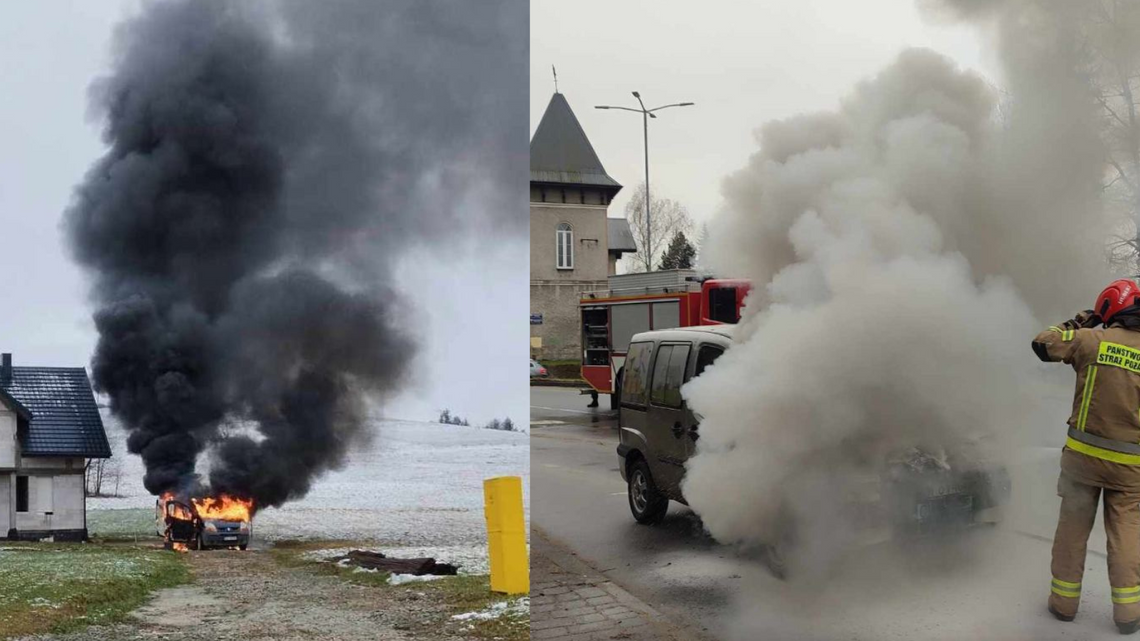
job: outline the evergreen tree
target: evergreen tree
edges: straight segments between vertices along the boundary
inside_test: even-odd
[[[688,269],[693,267],[694,258],[696,253],[694,248],[685,235],[683,231],[678,231],[673,235],[668,248],[662,257],[659,268],[663,270],[674,269]]]

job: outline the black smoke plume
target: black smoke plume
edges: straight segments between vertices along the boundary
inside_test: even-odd
[[[305,495],[316,476],[343,463],[350,448],[363,439],[366,402],[399,391],[416,347],[408,319],[414,312],[392,281],[392,263],[404,255],[478,233],[521,234],[526,230],[523,209],[507,195],[524,192],[526,139],[513,123],[525,122],[526,2],[237,2],[176,0],[150,3],[118,30],[113,70],[92,87],[92,109],[103,121],[107,152],[88,172],[64,218],[73,254],[90,272],[99,340],[92,367],[96,387],[129,431],[128,449],[144,459],[148,491],[223,492],[253,499],[260,508]],[[199,456],[209,452],[209,476],[197,475]]]

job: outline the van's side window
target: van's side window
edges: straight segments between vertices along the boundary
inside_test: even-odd
[[[654,405],[676,408],[683,406],[680,390],[683,381],[690,350],[690,345],[663,345],[658,348],[658,354],[655,362],[651,392],[651,401]]]
[[[699,348],[693,376],[694,378],[701,375],[705,368],[714,363],[725,351],[717,345],[705,344]]]
[[[638,405],[642,406],[646,404],[647,389],[649,378],[649,370],[653,349],[653,342],[630,343],[624,365],[623,380],[621,395],[622,404]]]

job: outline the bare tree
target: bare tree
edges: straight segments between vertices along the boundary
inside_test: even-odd
[[[85,488],[87,496],[96,497],[101,496],[102,484],[105,461],[105,459],[88,459],[85,469]]]
[[[1106,179],[1103,187],[1106,204],[1124,214],[1130,227],[1111,244],[1112,260],[1133,273],[1140,269],[1140,114],[1140,4],[1132,0],[1094,0],[1089,6],[1088,19],[1082,30],[1081,52],[1086,76],[1102,114],[1102,137],[1106,151]]]
[[[85,488],[86,496],[91,497],[118,496],[121,477],[121,468],[119,459],[112,458],[108,459],[88,459],[85,466]],[[104,494],[104,486],[105,482],[109,486],[113,485],[114,489]]]
[[[631,272],[648,272],[664,251],[670,241],[677,232],[690,233],[692,228],[692,221],[686,208],[679,202],[671,199],[651,197],[650,207],[651,225],[647,244],[647,232],[645,216],[645,184],[641,182],[625,207],[625,214],[632,230],[637,250],[633,255],[627,255],[627,270]]]
[[[120,485],[122,474],[121,463],[121,459],[113,457],[105,461],[103,481],[111,489],[107,492],[106,496],[119,496]]]

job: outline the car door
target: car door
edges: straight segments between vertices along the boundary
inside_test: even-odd
[[[655,342],[642,340],[630,343],[623,376],[619,410],[620,442],[625,446],[644,452],[648,458],[649,446],[647,434],[647,416],[650,375]]]
[[[706,368],[714,363],[725,351],[725,346],[712,342],[704,342],[698,345],[696,354],[692,361],[691,369],[686,378],[686,383],[702,374]],[[699,418],[688,408],[686,403],[685,422],[688,434],[687,443],[688,452],[686,456],[686,460],[695,453],[696,443],[699,437]]]
[[[687,411],[680,392],[687,371],[692,345],[687,342],[662,342],[657,349],[652,368],[647,421],[647,436],[652,447],[648,456],[654,480],[659,489],[671,498],[680,500],[680,483],[684,473],[684,464],[689,454],[691,441],[688,435],[686,415]]]

